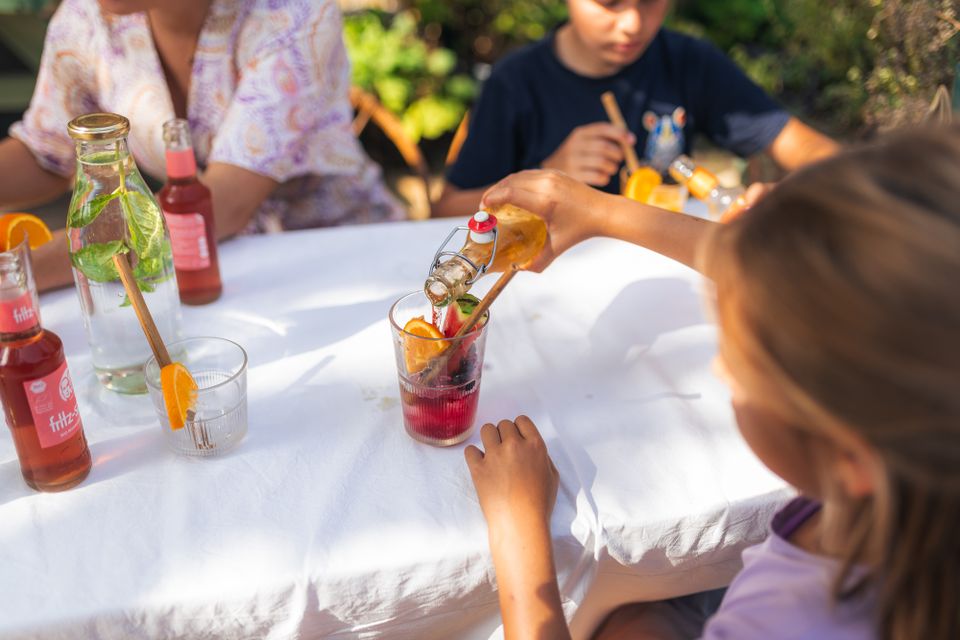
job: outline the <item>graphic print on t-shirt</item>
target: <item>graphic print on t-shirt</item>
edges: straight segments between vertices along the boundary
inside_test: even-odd
[[[678,106],[669,115],[659,115],[653,111],[644,112],[643,121],[644,128],[648,131],[648,135],[645,153],[645,158],[650,165],[662,173],[666,171],[669,166],[684,150],[684,135],[683,128],[686,122],[686,111],[682,106]]]

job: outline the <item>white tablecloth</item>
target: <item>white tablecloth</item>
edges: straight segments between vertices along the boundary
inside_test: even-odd
[[[443,450],[413,442],[403,431],[386,310],[398,296],[421,287],[432,252],[453,222],[433,221],[239,238],[221,247],[225,295],[211,306],[183,309],[184,335],[216,335],[234,339],[249,352],[249,433],[238,449],[222,458],[199,460],[178,457],[166,449],[148,397],[123,397],[101,389],[94,376],[73,289],[42,296],[42,321],[64,341],[94,462],[89,479],[62,494],[36,494],[22,482],[12,440],[0,439],[0,638],[196,638],[485,638],[498,635],[497,600],[484,523],[459,446]],[[675,263],[623,243],[595,240],[578,247],[543,274],[520,274],[493,307],[477,424],[526,413],[540,426],[563,481],[552,522],[564,606],[571,617],[585,600],[591,605],[573,620],[581,636],[616,599],[669,597],[723,584],[736,568],[741,547],[763,537],[771,510],[785,495],[782,485],[755,460],[736,434],[725,390],[710,372],[716,330],[705,318],[699,277]]]

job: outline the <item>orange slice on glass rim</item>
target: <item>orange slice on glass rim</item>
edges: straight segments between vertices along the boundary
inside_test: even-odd
[[[654,189],[662,183],[662,177],[658,172],[650,167],[641,167],[631,175],[623,189],[623,195],[628,198],[643,203],[645,203]]]
[[[182,429],[187,421],[189,412],[194,406],[196,402],[198,386],[192,376],[184,365],[175,362],[167,365],[162,368],[160,373],[161,389],[170,425],[172,430]]]
[[[39,218],[31,214],[25,213],[7,213],[0,216],[0,250],[7,251],[19,245],[27,237],[32,250],[52,240],[52,233],[45,223]]]
[[[449,346],[449,342],[445,341],[443,333],[434,325],[424,320],[423,315],[409,320],[404,327],[404,354],[407,373],[412,374],[422,371],[432,359],[445,351]]]

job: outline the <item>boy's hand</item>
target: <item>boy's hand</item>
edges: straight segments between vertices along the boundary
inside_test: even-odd
[[[490,423],[483,426],[480,433],[485,452],[472,445],[466,448],[465,456],[492,539],[521,532],[549,531],[549,519],[557,496],[559,476],[548,454],[544,441],[532,421],[524,415],[514,421],[502,420],[496,427]]]
[[[547,222],[548,236],[547,241],[539,256],[526,268],[536,272],[542,271],[560,254],[580,242],[601,233],[603,206],[604,199],[618,198],[596,190],[560,172],[551,170],[535,170],[521,172],[507,177],[492,187],[484,194],[481,204],[482,208],[510,204],[526,209],[542,217]]]
[[[626,130],[607,122],[597,122],[578,127],[570,134],[557,150],[542,163],[542,168],[559,170],[584,183],[601,187],[606,186],[610,181],[611,176],[617,173],[624,158],[622,144],[632,145],[636,143],[635,135]]]

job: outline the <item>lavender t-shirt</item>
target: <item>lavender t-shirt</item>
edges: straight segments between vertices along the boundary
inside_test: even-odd
[[[743,552],[744,567],[730,585],[717,613],[708,620],[701,640],[750,640],[755,639],[802,640],[872,640],[877,637],[872,622],[874,599],[869,595],[850,601],[835,602],[830,593],[839,568],[838,561],[809,553],[789,543],[786,538],[815,511],[817,506],[801,498],[789,504],[774,521],[772,534],[762,543]]]

